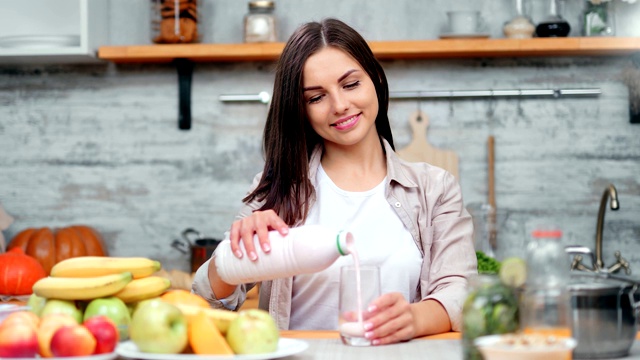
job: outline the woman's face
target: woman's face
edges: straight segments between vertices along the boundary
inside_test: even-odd
[[[371,79],[358,62],[349,55],[341,50],[330,47],[326,47],[308,58],[303,68],[303,87],[306,112],[312,128],[327,142],[343,146],[355,145],[369,136],[374,136],[377,140],[377,133],[375,123],[379,107],[375,88]]]

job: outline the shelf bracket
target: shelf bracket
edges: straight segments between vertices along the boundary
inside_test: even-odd
[[[182,58],[178,58],[173,61],[176,67],[178,76],[179,98],[178,128],[182,130],[189,130],[191,127],[191,88],[193,71],[195,63],[190,60]]]

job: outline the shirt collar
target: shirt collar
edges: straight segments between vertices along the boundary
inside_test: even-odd
[[[391,181],[395,181],[402,186],[410,188],[413,187],[417,187],[417,184],[408,177],[403,170],[402,161],[391,147],[387,140],[383,138],[381,138],[385,153],[387,165],[387,177],[390,183]],[[322,156],[323,148],[322,144],[318,144],[313,151],[309,163],[309,179],[314,187],[316,186],[315,180]]]

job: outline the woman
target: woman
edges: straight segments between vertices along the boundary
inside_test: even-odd
[[[368,306],[372,316],[365,322],[366,337],[375,345],[389,344],[429,334],[460,330],[462,305],[467,277],[476,271],[476,259],[472,241],[472,220],[464,208],[459,185],[451,173],[425,163],[407,163],[396,157],[388,116],[388,84],[383,70],[365,41],[355,30],[334,18],[320,22],[310,22],[298,28],[287,42],[277,66],[273,96],[264,132],[265,168],[255,179],[252,190],[244,200],[246,205],[230,229],[232,248],[238,257],[248,256],[254,262],[261,252],[269,252],[268,230],[276,230],[285,236],[289,227],[305,224],[320,224],[336,228],[347,228],[354,235],[362,263],[381,266],[383,295]],[[321,273],[263,282],[260,289],[260,307],[269,310],[281,329],[337,329],[338,283],[340,266],[351,263],[350,257],[342,257]],[[253,284],[232,286],[219,279],[212,261],[208,261],[197,271],[193,289],[217,307],[236,309],[244,300],[246,292]],[[253,235],[258,234],[260,249],[255,249]]]

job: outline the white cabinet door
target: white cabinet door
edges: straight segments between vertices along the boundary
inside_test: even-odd
[[[0,64],[41,63],[74,63],[97,62],[96,52],[99,46],[108,44],[108,27],[109,5],[108,0],[22,0],[18,1],[2,1],[2,11],[0,11]]]

